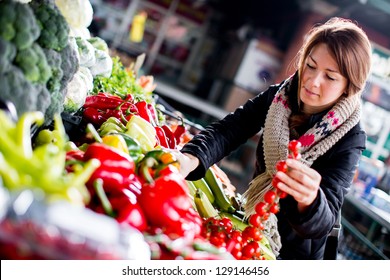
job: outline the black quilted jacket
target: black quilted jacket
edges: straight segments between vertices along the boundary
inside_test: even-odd
[[[311,167],[323,176],[317,198],[306,213],[298,213],[294,199],[290,197],[281,200],[281,209],[278,215],[278,227],[282,240],[282,248],[280,254],[280,259],[323,259],[326,239],[334,224],[342,205],[344,198],[350,187],[361,153],[365,149],[366,135],[359,124],[357,124],[325,154],[317,159]],[[249,101],[234,112],[229,114],[225,118],[210,125],[183,147],[181,151],[195,155],[200,161],[199,167],[188,175],[187,179],[194,180],[203,177],[207,169],[213,164],[218,162],[257,133],[263,128],[267,112],[274,96],[281,84],[272,86]],[[261,136],[256,152],[256,168],[254,176],[264,171],[265,167],[262,142]],[[297,81],[295,77],[289,93],[293,113],[297,108]],[[319,121],[326,112],[311,116],[307,128],[312,127],[315,122]]]

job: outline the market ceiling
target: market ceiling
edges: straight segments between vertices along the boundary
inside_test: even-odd
[[[353,19],[362,24],[369,27],[390,38],[390,0],[323,0],[326,2],[338,8],[336,9],[334,16],[344,16]]]
[[[334,16],[347,17],[382,34],[390,38],[390,0],[270,0],[197,0],[193,1],[206,2],[229,16],[229,27],[236,27],[244,23],[251,23],[256,26],[277,26],[290,25],[296,23],[303,12],[309,10],[314,10],[327,16]]]

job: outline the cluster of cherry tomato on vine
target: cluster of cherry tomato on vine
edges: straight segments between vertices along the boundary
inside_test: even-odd
[[[275,214],[279,212],[279,199],[285,198],[287,195],[286,193],[278,189],[277,184],[278,186],[279,180],[276,176],[272,180],[273,189],[267,191],[264,195],[264,199],[255,206],[255,212],[257,213],[251,215],[249,219],[250,224],[263,230],[264,226],[261,222],[268,220],[270,213]],[[288,143],[289,158],[297,159],[301,158],[300,150],[302,145],[299,141],[293,140]],[[288,170],[288,168],[285,160],[281,160],[276,163],[276,170],[286,173]]]
[[[220,248],[223,247],[235,258],[239,260],[245,260],[254,259],[261,260],[265,258],[261,254],[261,248],[259,242],[263,237],[260,229],[253,226],[247,226],[242,232],[239,230],[234,228],[232,221],[226,217],[221,218],[211,217],[204,220],[201,235],[208,240],[213,245]]]
[[[250,216],[248,220],[249,224],[242,232],[240,230],[234,229],[232,221],[226,217],[220,218],[211,217],[204,220],[201,234],[204,238],[208,239],[210,243],[217,247],[223,247],[237,259],[244,260],[251,259],[261,260],[265,258],[261,255],[261,249],[259,242],[263,237],[262,232],[264,229],[264,222],[268,219],[271,213],[276,214],[279,210],[279,200],[287,196],[287,194],[277,188],[278,180],[275,176],[272,181],[272,185],[274,188],[265,193],[263,201],[256,204],[255,209],[255,213]],[[296,140],[292,140],[288,146],[289,153],[288,157],[291,158],[298,159],[301,157],[300,153],[301,143]],[[285,160],[281,160],[276,165],[276,171],[287,172],[288,168]]]

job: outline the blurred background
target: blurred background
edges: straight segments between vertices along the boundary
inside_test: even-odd
[[[125,65],[132,63],[139,56],[145,53],[145,60],[141,70],[145,74],[154,76],[157,87],[155,91],[162,102],[181,112],[188,119],[202,126],[221,118],[270,85],[281,81],[294,72],[293,60],[302,42],[304,35],[314,24],[324,22],[334,16],[350,18],[358,23],[366,32],[373,45],[373,59],[372,72],[363,95],[363,124],[368,136],[367,146],[357,172],[353,187],[344,204],[342,222],[343,228],[342,241],[339,247],[339,258],[356,259],[388,259],[390,255],[390,173],[389,169],[390,133],[390,20],[390,0],[243,0],[239,1],[227,0],[91,0],[94,11],[94,20],[89,28],[92,34],[103,38],[109,45],[112,53],[120,56]],[[257,135],[218,164],[227,174],[239,192],[244,191],[252,176]]]

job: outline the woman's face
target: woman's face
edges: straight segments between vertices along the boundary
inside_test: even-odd
[[[320,112],[334,105],[345,91],[347,86],[347,79],[341,75],[337,64],[325,44],[321,43],[313,48],[308,57],[307,57],[303,66],[302,77],[300,85],[299,95],[303,112],[311,114]]]

